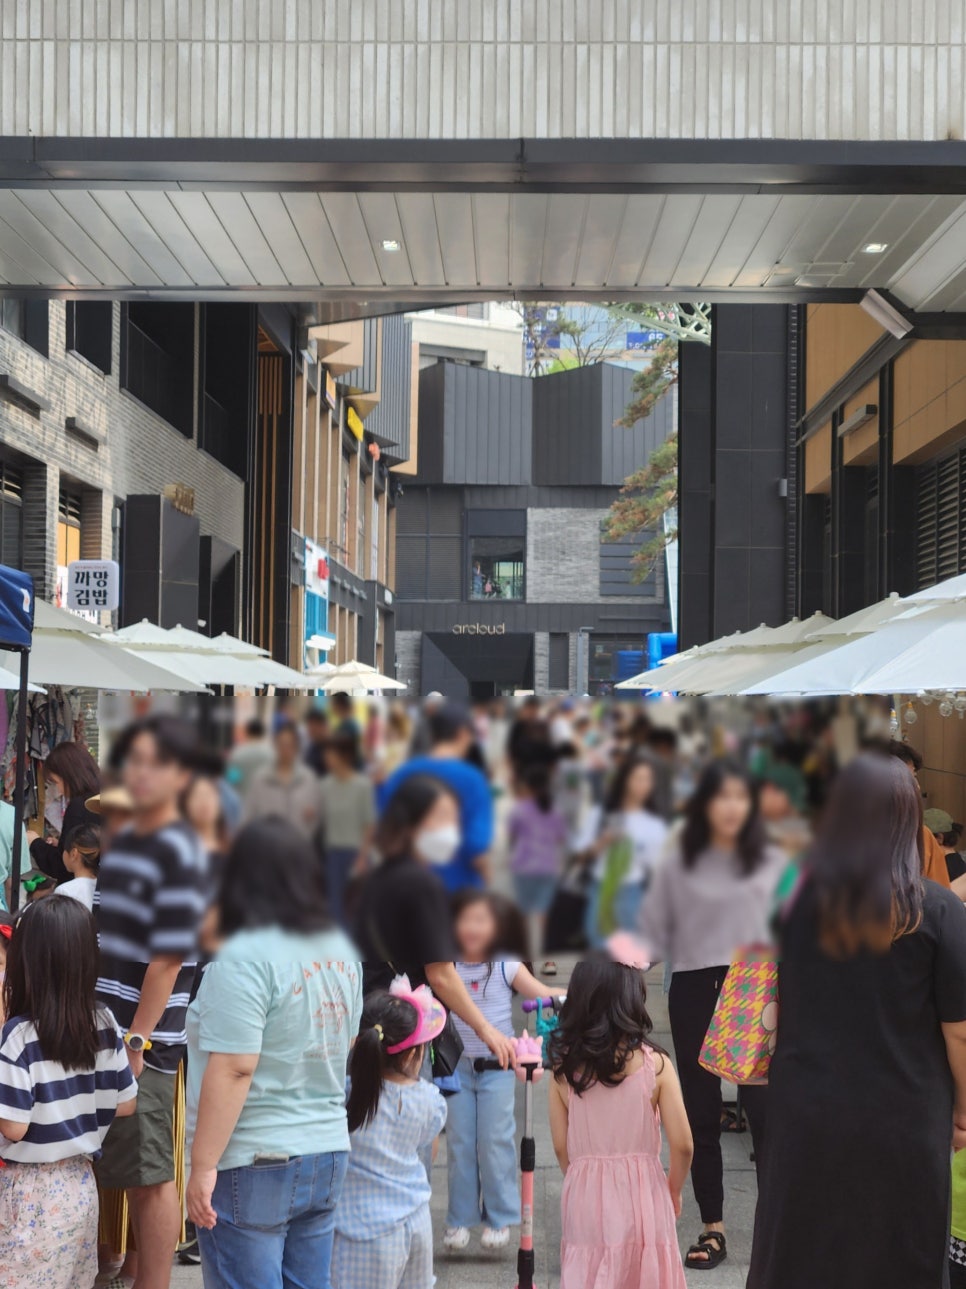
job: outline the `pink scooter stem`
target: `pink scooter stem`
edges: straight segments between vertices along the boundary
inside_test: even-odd
[[[534,1289],[533,1207],[535,1160],[535,1139],[533,1133],[533,1085],[543,1074],[540,1043],[526,1033],[515,1041],[518,1064],[516,1073],[525,1083],[525,1121],[520,1154],[521,1182],[521,1232],[517,1263],[518,1276],[517,1289]],[[477,1058],[473,1064],[477,1071],[501,1068],[499,1062],[486,1058]]]

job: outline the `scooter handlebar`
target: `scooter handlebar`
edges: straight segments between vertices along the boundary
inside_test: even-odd
[[[524,999],[521,1005],[522,1009],[525,1013],[531,1013],[535,1011],[539,1008],[545,1008],[552,1007],[556,1010],[564,999],[559,996],[552,996],[535,999]]]

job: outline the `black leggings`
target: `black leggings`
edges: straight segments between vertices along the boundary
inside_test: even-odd
[[[723,1168],[720,1139],[721,1133],[722,1096],[720,1080],[699,1065],[698,1059],[728,967],[715,967],[674,973],[668,999],[671,1031],[684,1101],[694,1140],[694,1155],[691,1172],[692,1185],[703,1224],[723,1221]],[[767,1087],[763,1086],[742,1087],[741,1101],[750,1125],[757,1168],[760,1172],[763,1152]]]

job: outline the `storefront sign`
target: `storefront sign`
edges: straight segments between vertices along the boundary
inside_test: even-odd
[[[71,562],[67,567],[66,607],[70,610],[88,612],[112,611],[118,607],[120,587],[119,564],[112,560],[81,560]]]
[[[328,600],[329,594],[330,571],[327,552],[313,541],[306,539],[305,544],[305,586],[307,591]]]
[[[187,515],[193,515],[195,507],[195,489],[183,483],[176,483],[164,487],[164,497],[171,502],[175,509]]]
[[[347,427],[354,437],[361,442],[364,436],[364,427],[362,422],[358,415],[353,408],[348,407],[346,417]]]
[[[325,378],[325,400],[330,409],[335,410],[336,406],[336,383],[332,374],[326,371]]]
[[[454,625],[452,632],[458,635],[483,635],[502,636],[506,634],[506,627],[505,623],[494,625],[472,624],[462,624]]]

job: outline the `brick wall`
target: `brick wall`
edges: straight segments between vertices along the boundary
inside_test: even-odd
[[[528,513],[527,530],[526,598],[529,603],[599,603],[603,600],[610,605],[632,604],[638,607],[655,602],[642,597],[600,596],[600,530],[607,511],[575,508],[531,509]],[[659,577],[657,592],[663,598],[663,585]]]
[[[40,464],[27,468],[25,491],[25,560],[42,594],[52,594],[55,576],[57,499],[62,476],[92,493],[104,492],[99,521],[101,549],[94,552],[91,532],[84,532],[85,554],[110,555],[112,498],[139,493],[160,493],[168,483],[184,482],[193,487],[202,533],[216,535],[240,550],[244,544],[244,483],[119,387],[120,305],[113,306],[112,374],[104,375],[86,361],[66,351],[66,304],[56,301],[49,304],[49,360],[10,333],[0,330],[0,371],[11,374],[49,401],[50,407],[37,418],[6,401],[0,401],[0,442]],[[65,417],[76,416],[105,437],[97,450],[65,432]],[[84,517],[94,519],[95,500],[87,497]],[[43,497],[46,510],[37,510]]]

